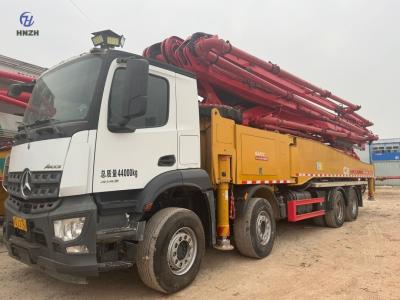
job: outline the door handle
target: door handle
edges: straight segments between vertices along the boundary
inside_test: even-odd
[[[158,166],[173,166],[176,162],[176,160],[175,155],[167,155],[159,158],[158,162]]]

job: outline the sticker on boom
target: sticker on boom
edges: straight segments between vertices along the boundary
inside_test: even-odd
[[[264,161],[268,161],[268,157],[265,153],[260,151],[256,151],[255,154],[255,159],[258,160]]]

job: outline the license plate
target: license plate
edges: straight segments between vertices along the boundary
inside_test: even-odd
[[[26,219],[15,216],[13,216],[13,224],[14,228],[27,232],[28,230],[27,226],[27,222]]]

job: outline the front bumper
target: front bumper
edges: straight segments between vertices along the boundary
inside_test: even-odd
[[[122,226],[123,216],[116,216],[108,217],[104,223],[101,217],[97,215],[97,207],[92,195],[83,195],[63,199],[50,211],[33,214],[26,214],[9,199],[5,202],[6,214],[3,229],[4,242],[10,256],[26,264],[37,268],[60,280],[76,283],[85,283],[87,277],[97,276],[100,272],[110,268],[110,266],[124,267],[132,265],[114,256],[102,257],[103,251],[99,251],[101,245],[110,241],[115,243],[126,237],[126,228],[123,235],[118,240],[118,229]],[[53,220],[83,216],[87,218],[81,234],[75,241],[63,242],[54,237]],[[27,220],[28,228],[27,232],[14,228],[12,220],[14,215]],[[68,254],[65,249],[69,246],[85,245],[89,251],[83,254]],[[144,231],[144,226],[136,226],[136,234],[132,235],[132,229],[129,238],[134,239],[141,236],[140,232]],[[135,243],[130,243],[130,253],[135,252]]]
[[[73,283],[86,283],[86,278],[89,277],[98,275],[99,269],[96,262],[91,259],[90,255],[76,255],[73,260],[68,263],[55,260],[44,256],[46,254],[40,246],[31,243],[27,243],[24,239],[18,237],[12,236],[6,243],[7,248],[10,256],[30,266],[38,268],[51,276],[60,280]]]

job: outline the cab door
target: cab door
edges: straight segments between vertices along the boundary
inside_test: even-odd
[[[176,99],[175,94],[175,73],[167,70],[150,65],[149,69],[147,106],[145,114],[130,121],[137,130],[127,133],[111,132],[107,126],[108,118],[113,118],[114,114],[118,114],[120,94],[120,86],[124,76],[125,68],[115,61],[111,65],[106,81],[100,112],[96,143],[93,180],[93,192],[101,192],[144,188],[153,178],[165,172],[177,169],[176,159],[177,155]]]

